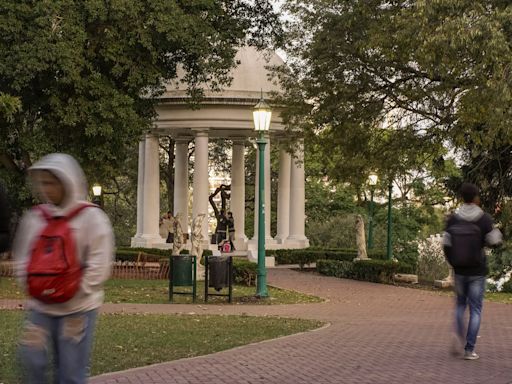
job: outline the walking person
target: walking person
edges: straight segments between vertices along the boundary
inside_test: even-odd
[[[234,244],[235,236],[235,224],[233,215],[231,211],[230,210],[227,214],[227,222],[228,234],[232,252],[234,250],[235,250]]]
[[[173,215],[171,211],[167,211],[167,229],[168,233],[167,236],[166,243],[173,243],[174,241],[175,227],[176,219]]]
[[[496,246],[502,243],[502,233],[494,227],[493,218],[479,207],[479,190],[474,184],[464,183],[459,191],[464,203],[448,218],[443,238],[444,251],[448,261],[454,269],[454,282],[456,298],[455,325],[457,337],[464,349],[464,360],[476,360],[480,356],[474,351],[481,322],[482,307],[488,270],[486,257],[484,249],[485,246]],[[469,306],[469,320],[467,328],[464,321],[464,314],[467,306]]]
[[[49,154],[29,168],[29,178],[40,200],[45,203],[35,207],[24,214],[13,244],[13,253],[16,264],[16,273],[19,283],[28,291],[30,296],[26,305],[27,315],[21,337],[19,351],[26,383],[48,383],[47,372],[49,362],[49,349],[53,348],[54,382],[83,384],[87,380],[89,360],[97,312],[103,301],[104,293],[103,285],[110,275],[114,245],[112,227],[106,214],[96,206],[86,202],[87,186],[83,171],[75,159],[65,154]],[[42,268],[53,273],[42,272]]]

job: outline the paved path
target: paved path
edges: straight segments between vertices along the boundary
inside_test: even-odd
[[[195,310],[189,305],[104,305],[103,311],[167,313],[239,314],[258,315],[275,315],[323,320],[331,325],[315,331],[246,346],[197,358],[187,359],[98,376],[91,379],[91,384],[130,383],[208,384],[232,383],[251,384],[264,383],[287,384],[326,384],[335,383],[352,384],[411,383],[415,384],[444,383],[475,383],[512,384],[512,305],[485,302],[481,331],[476,350],[482,357],[476,361],[465,361],[449,354],[451,342],[451,320],[453,308],[453,298],[421,290],[325,277],[312,273],[301,273],[283,269],[269,269],[269,284],[320,296],[329,300],[325,303],[275,306],[236,306],[198,305]]]

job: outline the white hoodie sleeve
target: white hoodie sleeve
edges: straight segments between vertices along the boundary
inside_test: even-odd
[[[32,210],[29,210],[23,215],[16,232],[13,244],[12,252],[14,260],[15,270],[15,274],[18,284],[24,289],[26,289],[27,267],[30,257],[31,250],[36,239],[36,234],[38,233],[44,228],[45,224],[44,220],[38,214]]]
[[[81,287],[82,291],[86,294],[90,294],[96,291],[103,289],[103,284],[110,276],[114,252],[114,238],[112,228],[109,220],[106,214],[100,209],[88,209],[84,234],[85,236],[83,253],[84,273],[82,278]]]

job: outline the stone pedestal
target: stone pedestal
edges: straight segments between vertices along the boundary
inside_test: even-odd
[[[444,279],[440,280],[435,280],[434,282],[434,286],[438,288],[449,288],[454,286],[454,272],[453,268],[450,267],[449,271],[449,275]]]
[[[417,284],[418,282],[418,276],[413,274],[395,274],[394,277],[395,282],[400,282],[404,283]]]

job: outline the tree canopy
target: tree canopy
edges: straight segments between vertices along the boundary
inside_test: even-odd
[[[156,98],[163,92],[165,82],[177,77],[177,69],[180,65],[185,71],[190,94],[197,99],[205,86],[216,89],[229,82],[229,71],[233,64],[237,47],[245,43],[259,45],[279,41],[280,25],[269,0],[213,0],[153,0],[149,1],[119,0],[104,1],[48,0],[37,1],[21,0],[4,0],[0,6],[0,115],[0,175],[19,191],[21,199],[25,198],[21,188],[24,172],[40,155],[60,150],[74,155],[84,166],[89,176],[98,180],[113,175],[126,160],[141,134],[151,126]]]
[[[414,169],[428,170],[432,178],[446,167],[445,160],[456,151],[468,166],[487,152],[498,153],[497,148],[510,159],[512,111],[512,5],[508,1],[454,0],[418,1],[342,0],[290,0],[285,7],[290,16],[287,51],[290,66],[279,75],[287,91],[282,102],[289,106],[286,118],[290,127],[303,129],[306,141],[321,148],[326,173],[335,179],[362,184],[370,170],[377,170],[380,175],[395,176]],[[510,176],[510,161],[503,161],[499,177]]]

